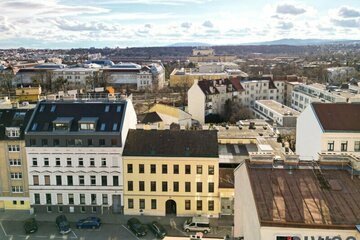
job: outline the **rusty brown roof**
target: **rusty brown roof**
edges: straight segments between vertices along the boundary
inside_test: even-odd
[[[260,222],[262,226],[283,226],[306,227],[318,228],[355,229],[355,225],[360,223],[360,180],[355,176],[353,181],[350,174],[344,170],[322,170],[323,180],[315,175],[312,169],[294,169],[290,175],[288,170],[282,169],[260,168],[253,168],[248,166],[249,176],[257,209]]]
[[[360,131],[360,104],[338,103],[312,103],[312,106],[317,117],[324,131],[347,131],[356,132]]]

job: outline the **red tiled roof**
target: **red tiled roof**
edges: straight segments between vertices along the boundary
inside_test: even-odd
[[[354,131],[356,132],[360,131],[360,104],[338,103],[312,103],[312,106],[317,117],[324,131]]]

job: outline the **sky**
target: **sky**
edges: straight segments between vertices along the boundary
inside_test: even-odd
[[[216,45],[240,44],[275,40],[285,38],[294,38],[345,39],[360,40],[360,0],[304,0],[300,1],[286,0],[85,0],[0,0],[0,48],[65,48],[88,47],[134,47],[167,46],[175,43],[198,42]]]

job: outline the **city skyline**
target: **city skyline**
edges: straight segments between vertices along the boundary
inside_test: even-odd
[[[44,2],[32,0],[28,1],[20,0],[14,1],[0,0],[0,7],[3,11],[0,20],[0,48],[15,48],[19,47],[34,48],[108,47],[133,47],[166,46],[181,42],[199,42],[214,45],[240,44],[275,40],[285,38],[353,39],[358,40],[360,35],[360,3],[353,0],[347,0],[339,2],[322,0],[315,3],[309,0],[299,1],[267,1],[263,0],[254,2],[230,0],[221,1],[217,0],[125,0],[87,1],[86,6],[81,0],[52,0]]]

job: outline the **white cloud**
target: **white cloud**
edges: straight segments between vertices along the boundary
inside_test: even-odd
[[[191,28],[192,24],[193,23],[187,22],[183,22],[181,25],[181,27],[187,29]]]
[[[208,20],[206,21],[201,25],[204,27],[209,28],[213,28],[214,26],[212,22]]]
[[[360,17],[360,9],[351,8],[351,7],[344,6],[342,7],[338,10],[338,15],[343,18],[355,18]]]
[[[291,22],[280,21],[277,26],[277,28],[278,28],[282,30],[289,30],[293,28],[294,26],[295,25]]]
[[[297,5],[289,3],[285,3],[277,5],[276,9],[276,13],[279,14],[299,15],[306,13],[306,9]]]

